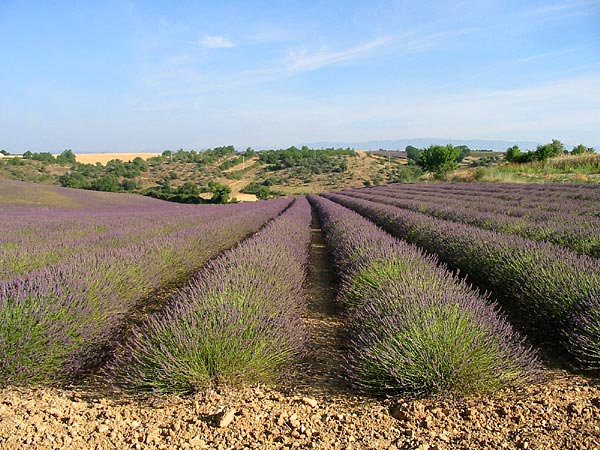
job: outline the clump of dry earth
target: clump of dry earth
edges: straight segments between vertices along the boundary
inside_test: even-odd
[[[600,449],[600,380],[551,370],[546,382],[517,391],[506,391],[492,398],[406,400],[397,398],[385,399],[354,397],[348,393],[328,394],[302,388],[256,386],[236,389],[217,389],[190,397],[160,396],[137,399],[108,391],[99,396],[99,390],[34,388],[6,388],[0,391],[0,448],[5,449],[255,449],[311,448],[320,449],[418,449],[427,450],[487,448],[529,449]]]

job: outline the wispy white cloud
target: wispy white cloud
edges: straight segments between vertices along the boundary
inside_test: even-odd
[[[223,36],[204,36],[200,39],[199,43],[203,46],[207,48],[228,48],[235,47],[236,44],[234,42]]]
[[[381,37],[343,50],[333,51],[323,48],[312,52],[304,50],[300,51],[294,50],[290,51],[286,59],[285,68],[290,72],[298,72],[315,70],[325,66],[353,60],[367,56],[373,51],[381,47],[390,42],[391,38],[387,37]]]
[[[161,91],[170,96],[179,96],[187,99],[184,103],[188,103],[189,99],[210,92],[263,84],[283,78],[342,64],[351,65],[363,64],[367,60],[387,55],[395,58],[439,49],[450,44],[453,39],[476,30],[472,28],[449,30],[423,35],[414,30],[408,30],[402,33],[370,39],[345,48],[335,48],[331,45],[323,46],[319,48],[289,48],[282,56],[264,62],[261,66],[249,68],[225,74],[211,75],[202,69],[193,66],[183,67],[178,63],[187,61],[182,55],[174,55],[160,70],[153,70],[149,78],[154,81],[152,86],[155,91],[159,84],[163,85]],[[224,47],[228,40],[219,36],[205,36],[202,40],[204,46]]]
[[[342,50],[331,50],[324,48],[314,51],[300,50],[293,50],[289,52],[283,64],[284,72],[290,73],[316,70],[326,66],[367,58],[373,55],[379,50],[386,48],[396,56],[403,56],[435,49],[448,43],[453,38],[475,31],[472,27],[463,29],[443,31],[422,36],[421,33],[407,32],[399,35],[379,37]]]
[[[232,78],[220,80],[220,87],[226,86],[255,84],[266,82],[300,73],[314,71],[330,66],[342,64],[358,63],[370,58],[376,57],[386,53],[392,54],[396,57],[409,55],[436,49],[447,44],[451,39],[474,31],[473,27],[463,29],[444,31],[430,34],[424,37],[414,33],[408,32],[393,36],[385,36],[374,39],[343,49],[332,50],[328,47],[322,47],[318,50],[296,49],[289,50],[285,57],[261,68],[251,69],[241,72]]]
[[[541,6],[535,7],[529,9],[525,9],[519,14],[524,18],[528,18],[530,19],[534,17],[538,20],[564,19],[570,17],[584,15],[588,15],[592,13],[599,13],[600,9],[596,0],[583,0],[577,1],[569,0],[567,1],[559,1],[545,4]]]
[[[519,58],[513,61],[514,64],[523,64],[544,59],[561,55],[574,51],[569,49],[565,49],[567,50],[553,51],[541,53]]]

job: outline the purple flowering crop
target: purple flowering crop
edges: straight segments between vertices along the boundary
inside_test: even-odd
[[[338,300],[346,308],[348,319],[348,342],[347,372],[351,381],[361,389],[390,394],[405,392],[420,395],[434,394],[457,395],[486,392],[523,383],[535,378],[538,364],[533,352],[524,346],[522,338],[515,332],[493,304],[437,263],[436,259],[426,255],[417,248],[396,239],[356,213],[322,197],[310,196],[310,201],[318,208],[327,243],[330,248],[341,281]]]
[[[374,221],[389,232],[416,245],[437,256],[450,267],[459,270],[481,286],[492,290],[513,302],[523,318],[527,320],[532,331],[536,329],[555,341],[573,355],[575,361],[591,368],[599,366],[600,342],[600,319],[598,299],[600,295],[600,261],[595,258],[576,254],[560,246],[543,242],[535,242],[524,238],[486,230],[464,224],[434,218],[412,211],[339,194],[323,194],[328,198],[353,209]]]
[[[139,327],[123,349],[123,356],[112,362],[110,373],[117,384],[131,390],[144,391],[187,392],[203,388],[214,382],[232,383],[254,381],[267,381],[277,376],[302,350],[305,340],[305,331],[301,321],[302,311],[305,305],[304,286],[309,256],[311,207],[303,196],[295,200],[292,206],[253,237],[214,259],[195,275],[189,284],[180,290],[168,308],[163,313],[153,316]]]
[[[0,284],[0,384],[61,383],[81,374],[104,358],[103,352],[114,345],[124,322],[135,307],[155,290],[186,277],[222,251],[227,249],[254,232],[287,207],[291,200],[284,199],[253,204],[211,207],[184,205],[182,209],[166,202],[155,201],[130,206],[115,204],[111,197],[106,205],[90,205],[82,210],[45,212],[2,205],[6,215],[0,219],[11,224],[6,233],[7,239],[0,246],[13,255],[24,247],[28,250],[21,254],[34,261],[40,254],[60,256],[46,259],[41,267],[28,267],[19,275],[7,269],[11,258],[0,259],[0,273],[8,275]],[[61,231],[72,236],[72,241],[59,239]]]

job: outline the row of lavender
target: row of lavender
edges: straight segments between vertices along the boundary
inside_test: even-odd
[[[305,345],[305,333],[301,320],[305,308],[304,287],[309,255],[311,208],[305,198],[298,198],[289,209],[254,236],[216,258],[199,271],[187,286],[179,291],[166,310],[150,318],[137,329],[130,340],[122,347],[118,357],[110,366],[110,374],[117,384],[131,390],[146,391],[188,392],[203,388],[214,381],[231,383],[270,380],[295,361]]]
[[[318,209],[326,239],[331,251],[341,281],[338,300],[345,310],[348,318],[348,341],[347,374],[359,388],[380,393],[394,393],[405,391],[420,394],[464,394],[489,391],[526,382],[536,375],[537,363],[533,353],[522,345],[522,340],[495,308],[482,296],[438,264],[436,259],[426,255],[416,247],[397,240],[361,216],[322,197],[311,196],[310,200]]]
[[[454,183],[434,183],[419,187],[415,185],[399,184],[384,186],[375,186],[372,190],[406,195],[411,198],[436,201],[453,200],[473,203],[474,207],[479,211],[498,212],[517,217],[522,217],[532,220],[545,220],[552,217],[565,215],[599,219],[599,215],[596,206],[599,200],[586,194],[581,199],[571,187],[571,195],[564,193],[549,193],[535,189],[535,185],[528,185],[522,188],[520,192],[515,192],[510,188],[500,184],[496,188],[496,192],[490,192],[483,187],[481,191],[472,186],[466,188]]]
[[[586,214],[577,216],[568,212],[556,212],[540,211],[529,206],[530,201],[524,201],[524,206],[517,209],[498,199],[460,197],[453,194],[452,189],[440,192],[433,190],[425,194],[413,194],[410,189],[390,188],[376,188],[365,190],[352,190],[344,192],[345,195],[369,200],[419,212],[441,219],[473,225],[481,228],[520,236],[537,241],[546,241],[561,245],[578,253],[600,258],[600,218]]]
[[[594,258],[578,255],[559,246],[477,228],[469,225],[438,219],[416,212],[345,195],[333,194],[322,194],[326,197],[350,208],[366,216],[393,234],[412,243],[437,256],[451,268],[467,274],[469,279],[507,299],[511,299],[522,316],[526,318],[531,331],[536,328],[543,331],[559,343],[580,363],[589,368],[600,368],[600,261]]]
[[[387,187],[416,192],[429,193],[433,191],[443,191],[470,197],[481,197],[496,198],[511,202],[520,202],[526,200],[536,207],[553,211],[576,210],[580,207],[590,206],[600,201],[600,187],[596,184],[552,183],[534,184],[498,183],[445,183],[441,182],[429,184],[401,184],[391,185]]]
[[[93,365],[103,354],[102,347],[111,345],[128,315],[140,301],[158,288],[179,279],[196,270],[221,251],[231,247],[277,215],[289,205],[290,199],[281,199],[235,209],[234,215],[177,230],[165,235],[156,235],[139,243],[112,248],[95,248],[96,237],[92,236],[91,251],[76,253],[45,267],[0,282],[0,383],[7,384],[63,382]],[[137,230],[139,236],[145,233],[141,225]],[[167,212],[166,217],[173,219]]]
[[[8,211],[0,217],[0,228],[2,232],[0,239],[0,280],[4,280],[24,274],[34,270],[57,264],[73,256],[94,253],[121,248],[133,245],[143,245],[147,242],[159,237],[163,238],[190,230],[204,223],[232,216],[246,210],[256,207],[239,205],[192,207],[186,205],[175,207],[158,202],[144,208],[134,207],[127,210],[117,207],[95,208],[89,209],[36,211],[25,214],[12,214]]]

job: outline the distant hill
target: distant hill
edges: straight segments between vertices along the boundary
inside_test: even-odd
[[[303,144],[311,148],[345,148],[349,147],[359,150],[403,150],[409,145],[419,148],[427,147],[430,145],[442,145],[451,144],[455,146],[465,145],[474,150],[484,149],[485,150],[504,151],[508,148],[514,145],[518,145],[522,150],[535,150],[537,145],[544,144],[543,142],[525,141],[512,141],[494,140],[472,139],[468,140],[441,138],[416,138],[412,139],[384,140],[378,140],[362,142],[337,142],[333,141],[327,142],[316,142]],[[568,148],[572,147],[567,145]]]
[[[201,152],[189,151],[166,152],[145,159],[135,154],[114,155],[124,158],[94,164],[78,162],[79,156],[72,154],[54,156],[49,153],[31,154],[28,158],[5,156],[0,159],[0,178],[34,182],[101,191],[138,193],[166,200],[194,203],[212,201],[216,193],[230,189],[231,196],[241,201],[307,193],[314,193],[397,182],[417,182],[432,179],[432,174],[425,173],[408,158],[405,151],[373,151],[334,149],[324,150],[294,148],[256,152],[250,149],[243,153],[237,152],[231,145]],[[570,155],[542,164],[538,163],[526,165],[505,164],[502,156],[491,144],[478,147],[495,152],[473,152],[462,160],[458,170],[447,174],[447,180],[464,181],[527,181],[531,182],[558,181],[600,182],[599,154]],[[45,196],[62,207],[77,207],[89,203],[82,191],[45,189]],[[20,192],[24,185],[0,183],[0,208],[6,198],[30,198]],[[400,143],[422,148],[433,142],[447,142],[422,139],[399,141],[372,141],[371,148],[395,148],[384,143]],[[478,148],[476,142],[493,142],[487,141],[453,141],[455,145],[467,145],[474,150]],[[103,196],[96,195],[88,201],[99,202]],[[508,147],[514,143],[503,141],[502,147]],[[516,143],[522,148],[526,148],[521,141]],[[364,148],[369,145],[355,144]],[[322,143],[327,146],[338,144]]]
[[[283,150],[236,152],[232,145],[201,152],[189,151],[165,152],[145,159],[136,154],[115,154],[115,159],[107,161],[110,155],[103,155],[104,163],[94,160],[95,164],[79,162],[79,156],[73,154],[56,157],[49,153],[32,154],[27,157],[0,157],[0,178],[12,179],[102,191],[141,193],[163,199],[196,202],[199,197],[205,200],[212,198],[215,190],[224,185],[231,187],[231,195],[239,200],[245,201],[271,197],[328,191],[377,184],[406,181],[418,181],[422,173],[416,165],[409,165],[405,158],[389,158],[372,152],[338,150],[299,149],[295,147]],[[90,160],[81,155],[83,161]]]

